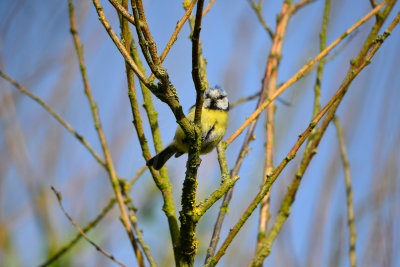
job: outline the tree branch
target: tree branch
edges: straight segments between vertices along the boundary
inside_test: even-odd
[[[65,215],[70,221],[82,236],[92,245],[100,252],[108,258],[114,262],[118,264],[123,267],[128,267],[113,256],[109,253],[107,252],[90,239],[89,238],[79,226],[66,211],[63,206],[62,203],[62,197],[60,192],[56,191],[54,187],[51,187],[51,188],[56,196],[61,209]]]

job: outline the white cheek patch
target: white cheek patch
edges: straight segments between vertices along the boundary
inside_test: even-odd
[[[226,97],[222,99],[218,99],[216,105],[219,109],[226,110],[227,110],[229,106],[228,101],[228,100]]]

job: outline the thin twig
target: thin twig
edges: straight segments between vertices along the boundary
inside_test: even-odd
[[[43,267],[48,266],[58,259],[60,257],[63,255],[73,247],[83,236],[81,233],[78,233],[71,241],[66,244],[61,248],[52,256],[47,261],[40,265],[38,266]],[[82,230],[85,233],[94,228],[104,217],[112,208],[117,200],[113,197],[106,206],[105,206],[97,217],[86,225]]]
[[[82,237],[82,236],[79,232],[73,239],[55,252],[53,256],[47,260],[47,261],[40,265],[40,267],[43,267],[48,266],[72,248]],[[84,233],[86,233],[95,227],[106,215],[112,208],[116,202],[116,198],[113,198],[109,200],[108,204],[104,207],[100,213],[95,219],[90,222],[82,229]],[[129,181],[128,185],[130,190],[135,182],[138,180],[147,168],[147,166],[144,166],[136,172],[135,176]]]
[[[339,119],[336,117],[334,117],[334,121],[337,131],[343,165],[345,174],[345,178],[347,201],[347,210],[348,218],[349,236],[350,234],[349,243],[349,258],[351,267],[357,267],[356,261],[357,263],[356,256],[356,232],[354,216],[353,197],[353,192],[351,184],[351,179],[349,163],[346,150],[346,146],[344,140],[342,128]]]
[[[139,26],[135,27],[138,35],[140,45],[144,56],[153,74],[161,81],[165,84],[169,82],[167,73],[165,71],[161,63],[162,63],[158,53],[156,44],[150,30],[144,10],[143,4],[141,0],[131,0],[131,3],[135,20],[138,21]]]
[[[210,1],[204,10],[202,14],[202,16],[205,16],[208,12],[213,4],[214,4],[215,0],[210,0]]]
[[[120,180],[120,184],[122,193],[124,197],[124,200],[129,211],[129,217],[137,238],[137,241],[141,247],[151,267],[153,267],[157,266],[157,265],[150,251],[150,247],[148,246],[144,240],[142,232],[137,223],[137,219],[135,213],[136,213],[136,209],[133,204],[132,200],[129,196],[130,189],[130,185],[124,180]]]
[[[155,182],[162,194],[164,202],[163,210],[168,219],[169,227],[174,250],[175,258],[177,255],[177,251],[179,239],[179,228],[174,203],[173,192],[166,166],[163,166],[159,171],[159,176],[151,167],[150,171]],[[144,101],[144,107],[146,111],[151,129],[155,149],[157,153],[163,149],[159,126],[157,120],[157,113],[154,108],[149,90],[143,83],[140,83],[141,88]],[[135,62],[137,63],[139,67],[144,69],[137,50],[132,47],[131,52]],[[140,138],[139,140],[143,139],[143,144],[146,144],[142,149],[144,157],[150,154],[147,143],[145,138]],[[138,130],[138,136],[144,137],[144,134],[143,129]]]
[[[207,249],[204,265],[208,264],[210,259],[214,256],[217,244],[219,243],[220,233],[224,217],[228,209],[229,199],[227,200],[231,195],[232,189],[231,187],[225,195],[218,214],[217,220],[214,226],[213,233],[210,242],[209,246]],[[225,153],[227,146],[225,142],[220,142],[217,147],[217,151],[219,164],[221,173],[222,181],[229,180],[231,179],[226,160],[226,157]]]
[[[133,16],[118,2],[115,0],[109,0],[109,1],[121,15],[122,15],[130,22],[134,25],[135,25],[135,21]]]
[[[177,250],[179,239],[179,230],[173,198],[172,187],[169,180],[166,169],[165,167],[161,169],[159,174],[152,168],[149,169],[155,183],[161,192],[163,197],[164,203],[163,210],[168,219],[174,254],[176,261],[178,253]],[[127,80],[128,86],[128,94],[131,106],[133,121],[142,152],[142,156],[147,161],[150,157],[150,152],[144,131],[140,114],[133,78],[133,74],[128,65],[126,65]],[[158,128],[157,117],[151,101],[150,93],[144,83],[140,82],[141,87],[145,102],[145,108],[148,115],[153,137],[154,143],[159,152],[162,148],[161,139]],[[128,23],[122,18],[121,23],[122,34],[125,44],[125,48],[132,56],[135,63],[141,71],[145,74],[145,70],[139,58],[138,52],[132,44],[133,41]],[[127,1],[125,0],[124,3],[124,8],[127,8]]]
[[[84,238],[100,252],[108,258],[114,262],[120,265],[120,266],[127,267],[127,266],[118,260],[113,256],[109,253],[103,249],[90,239],[89,238],[85,233],[79,226],[66,211],[63,206],[62,203],[62,197],[60,192],[56,191],[56,189],[52,186],[51,188],[54,193],[56,196],[61,209],[65,215],[79,232]]]
[[[84,145],[96,160],[100,164],[105,168],[107,168],[105,163],[93,148],[86,140],[82,135],[77,132],[74,128],[55,111],[48,105],[39,97],[35,95],[26,89],[16,81],[0,70],[0,76],[12,84],[22,93],[26,95],[39,104],[52,116],[64,127],[74,136],[76,137],[78,141]]]
[[[176,41],[181,29],[187,20],[190,16],[195,5],[197,1],[198,0],[192,0],[189,5],[185,8],[186,10],[182,18],[177,24],[174,31],[171,36],[169,40],[160,57],[161,62],[163,62],[164,61],[172,46],[175,42]],[[154,73],[151,73],[150,77],[147,79],[152,80],[154,77]]]
[[[74,7],[71,0],[68,0],[69,8],[69,14],[71,29],[71,34],[72,34],[79,62],[81,74],[83,80],[84,90],[87,96],[91,109],[92,116],[94,123],[104,154],[110,181],[121,213],[121,220],[128,235],[136,255],[139,266],[144,266],[143,261],[143,257],[141,253],[137,248],[136,240],[133,234],[131,226],[127,212],[125,208],[121,191],[118,185],[118,177],[115,171],[113,163],[102,127],[96,103],[95,103],[87,76],[86,69],[83,57],[83,51],[80,39],[77,33],[77,28],[74,15]]]
[[[141,176],[148,168],[145,164],[144,166],[139,169],[135,174],[134,176],[129,183],[129,186],[132,187],[133,185]]]
[[[250,3],[257,16],[259,20],[263,26],[264,28],[267,32],[271,39],[273,39],[274,35],[273,31],[271,29],[265,20],[262,14],[262,6],[254,2],[253,0],[249,0]]]
[[[190,4],[187,8],[185,13],[182,18],[177,24],[175,29],[171,36],[171,37],[168,42],[162,53],[160,58],[161,60],[161,62],[163,62],[170,49],[174,43],[177,39],[177,37],[181,29],[187,20],[190,16],[195,5],[197,1],[198,0],[192,0]]]
[[[304,0],[294,5],[294,12],[298,11],[300,8],[313,1],[316,1],[314,0]]]
[[[260,96],[260,91],[257,92],[251,95],[246,97],[242,97],[237,100],[234,102],[230,103],[230,108],[234,108],[239,105],[246,102],[253,100]]]
[[[198,221],[203,214],[217,201],[231,188],[233,187],[235,183],[239,180],[239,176],[236,176],[231,179],[227,179],[223,181],[219,187],[208,197],[203,201],[199,203],[196,207],[195,216],[194,221]]]
[[[321,85],[323,69],[325,64],[325,58],[323,58],[318,62],[317,75],[316,80],[314,88],[314,101],[313,116],[314,118],[319,111],[320,111],[321,107],[320,101],[321,91]],[[326,47],[326,36],[328,20],[330,7],[330,0],[326,0],[325,3],[323,17],[322,27],[320,35],[320,52],[324,50]]]
[[[96,8],[97,14],[98,12],[100,22],[101,22],[111,38],[126,61],[138,77],[147,87],[151,87],[152,85],[147,79],[144,75],[139,69],[124,47],[122,43],[119,39],[117,35],[111,27],[106,18],[102,7],[99,1],[97,0],[93,0],[93,3]]]

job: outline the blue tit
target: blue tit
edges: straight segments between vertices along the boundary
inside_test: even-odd
[[[205,154],[212,151],[222,139],[225,134],[228,124],[228,117],[229,103],[226,91],[217,86],[215,88],[211,88],[206,92],[202,110],[201,122],[202,144],[200,153]],[[180,126],[178,124],[173,141],[165,148],[161,152],[157,154],[147,162],[147,166],[153,166],[157,171],[174,155],[178,157],[185,153],[187,153],[189,149],[189,145],[188,140]],[[192,107],[187,117],[188,121],[194,122],[195,107]]]

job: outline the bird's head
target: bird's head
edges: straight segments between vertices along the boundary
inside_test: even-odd
[[[228,100],[226,91],[222,88],[218,86],[213,87],[215,88],[211,88],[206,92],[204,100],[203,107],[207,109],[221,110],[228,111],[230,106],[229,107],[229,102]]]

